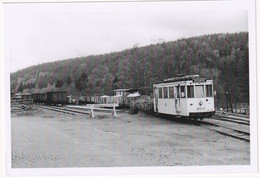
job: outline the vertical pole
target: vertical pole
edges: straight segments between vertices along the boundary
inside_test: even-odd
[[[228,113],[228,106],[229,108],[228,103],[230,105],[231,111],[233,114],[233,109],[230,96],[229,91],[227,84],[226,85],[226,98],[227,110]]]
[[[115,116],[113,117],[117,118],[116,110],[115,109],[115,105],[113,105],[112,116]]]
[[[232,114],[233,113],[233,109],[230,96],[228,86],[226,86],[227,88],[228,95],[227,95],[229,102],[231,110]]]
[[[94,114],[94,110],[92,105],[91,108],[91,114],[92,118],[95,118]]]
[[[221,106],[220,101],[220,97],[221,96],[217,95],[217,104],[218,102],[217,106],[218,104],[218,108],[219,110]]]
[[[232,114],[233,113],[233,109],[231,101],[230,95],[228,95],[229,102],[230,104]]]
[[[229,108],[228,103],[228,92],[226,90],[226,108],[228,113],[228,106]]]

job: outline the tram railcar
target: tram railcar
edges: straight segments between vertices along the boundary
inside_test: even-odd
[[[187,118],[200,119],[211,117],[215,114],[214,100],[213,91],[213,80],[209,80],[205,78],[200,78],[199,75],[190,75],[186,76],[178,77],[166,79],[162,82],[153,85],[154,97],[154,112],[160,114],[172,115],[174,116]]]

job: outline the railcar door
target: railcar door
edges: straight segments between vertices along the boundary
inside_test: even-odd
[[[176,88],[175,97],[175,102],[176,114],[179,115],[180,115],[181,110],[180,101],[180,85],[179,85],[174,88]]]
[[[186,96],[186,91],[185,87],[186,89],[185,85],[179,85],[176,87],[177,93],[175,107],[176,105],[176,114],[178,115],[185,116],[187,115]]]
[[[158,90],[155,86],[154,88],[154,111],[157,112],[158,112]]]

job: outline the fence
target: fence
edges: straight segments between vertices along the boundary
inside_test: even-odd
[[[248,115],[250,114],[250,110],[249,103],[232,103],[232,105],[233,113],[237,114],[241,114]],[[227,111],[232,113],[231,108],[229,104],[227,109],[227,105],[226,102],[217,102],[215,103],[216,111],[217,111],[221,110],[227,112]]]

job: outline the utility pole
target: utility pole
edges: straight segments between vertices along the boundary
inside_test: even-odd
[[[225,84],[226,86],[226,94],[225,92],[226,96],[226,102],[227,112],[229,112],[229,105],[232,113],[233,113],[233,109],[230,96],[229,90],[227,84]]]

